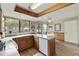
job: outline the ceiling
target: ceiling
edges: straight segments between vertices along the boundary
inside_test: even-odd
[[[29,10],[29,8],[28,7],[33,3],[1,3],[1,7],[4,15],[5,16],[13,17],[23,19],[31,20],[35,21],[36,19],[36,18],[31,16],[20,13],[14,11],[16,6],[17,5]],[[30,11],[37,13],[38,13],[46,9],[47,8],[48,8],[53,4],[47,3],[40,5],[39,7],[33,10]]]
[[[12,17],[16,18],[29,20],[34,21],[36,20],[36,18],[31,16],[20,13],[14,11],[16,4],[14,3],[1,3],[1,8],[4,16]]]
[[[78,4],[74,4],[64,8],[53,12],[47,14],[40,17],[39,18],[40,21],[45,21],[49,19],[50,17],[51,19],[51,20],[56,22],[57,21],[62,21],[67,19],[67,18],[79,16],[79,4],[77,3]]]
[[[43,21],[47,21],[49,17],[50,18],[54,21],[54,20],[58,20],[65,19],[65,18],[74,16],[79,14],[78,11],[79,13],[79,4],[74,4],[59,10],[52,12],[37,18],[32,16],[27,15],[20,13],[14,11],[14,10],[16,6],[16,5],[20,6],[29,10],[29,8],[28,7],[32,4],[30,3],[18,3],[20,4],[12,3],[5,3],[3,4],[2,2],[1,6],[2,12],[3,10],[3,15],[6,16],[17,18],[29,20],[34,21],[40,21],[38,20]],[[50,6],[56,4],[54,3],[55,4],[51,3],[44,3],[37,8],[33,10],[32,11],[36,13],[38,13],[50,7],[52,7]]]
[[[36,6],[38,6],[36,5],[40,3],[31,3],[29,5],[28,3],[26,7],[26,4],[16,4],[14,11],[16,11],[16,12],[28,15],[35,17],[39,17],[49,13],[52,12],[53,12],[60,9],[64,8],[73,4],[74,3],[44,3],[46,4],[42,3],[41,3],[42,4],[37,7],[38,8],[32,9],[33,8]],[[32,8],[31,9],[31,7],[32,7]]]
[[[45,10],[53,5],[55,5],[55,3],[45,3],[44,5],[44,3],[40,5],[40,6],[35,9],[29,9],[29,5],[30,6],[33,4],[31,3],[17,3],[19,4],[15,4],[17,5],[24,8],[32,11],[32,12],[39,13],[44,10]]]

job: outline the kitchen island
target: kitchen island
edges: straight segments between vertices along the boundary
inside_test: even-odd
[[[8,50],[5,51],[9,51],[9,49],[14,48],[14,50],[10,50],[10,53],[11,51],[15,51],[16,53],[15,55],[14,54],[8,54],[8,55],[14,55],[14,56],[16,55],[19,56],[19,52],[21,52],[25,50],[30,48],[33,47],[42,53],[43,53],[44,55],[51,56],[55,55],[55,37],[54,36],[49,36],[49,35],[41,35],[41,34],[26,34],[26,35],[18,35],[18,36],[6,37],[6,38],[4,38],[2,40],[5,40],[8,43],[6,46],[8,47],[6,49],[8,49]],[[15,42],[13,44],[11,44],[12,42]],[[37,39],[35,39],[37,37]],[[9,43],[11,43],[9,44]],[[18,51],[20,51],[18,52]],[[11,44],[11,45],[10,44]],[[7,55],[7,54],[6,54]]]
[[[39,51],[45,55],[48,56],[54,56],[56,54],[55,47],[55,37],[52,35],[41,35],[43,36],[39,36]]]

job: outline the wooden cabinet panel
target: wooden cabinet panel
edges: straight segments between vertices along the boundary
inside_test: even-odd
[[[35,36],[34,37],[34,48],[38,50],[39,50],[39,37]]]
[[[48,40],[48,55],[51,56],[55,56],[56,54],[55,45],[56,47],[55,43],[55,39],[50,39],[52,40]]]
[[[33,36],[26,36],[24,37],[14,38],[13,40],[17,43],[18,47],[18,50],[21,51],[22,51],[28,48],[33,47],[33,43],[34,39]]]
[[[54,37],[58,40],[64,41],[64,33],[60,32],[49,32],[46,34],[52,34],[56,36]]]
[[[64,41],[64,33],[60,33],[56,32],[54,33],[56,37],[56,39],[63,41]]]

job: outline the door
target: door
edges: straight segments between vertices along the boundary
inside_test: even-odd
[[[77,36],[78,35],[77,32],[78,32],[77,27],[78,27],[77,24],[77,20],[75,19],[73,20],[69,20],[64,22],[64,26],[65,34],[65,41],[74,43],[78,43]]]

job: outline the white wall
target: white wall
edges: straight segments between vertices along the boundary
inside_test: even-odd
[[[1,26],[2,23],[2,19],[1,21],[2,15],[2,11],[0,9],[0,30],[1,32],[1,28],[2,24]]]
[[[78,45],[79,43],[79,15],[78,17]]]
[[[56,21],[49,23],[49,26],[52,26],[52,29],[48,30],[49,33],[49,31],[58,32],[64,32],[64,22],[62,21]],[[55,31],[55,24],[61,24],[61,31]]]
[[[0,32],[3,32],[3,37],[5,37],[4,30],[4,20],[3,15],[1,9],[0,12]]]
[[[73,42],[71,43],[78,43],[79,45],[79,20],[79,16],[75,15],[77,16],[73,16],[65,19],[61,21],[54,21],[49,24],[49,26],[50,26],[54,27],[51,29],[52,32],[56,32],[53,30],[55,29],[54,25],[60,23],[61,25],[61,32],[64,32],[65,33],[65,29],[64,22],[70,20],[78,20],[77,22],[78,22],[77,26],[78,24],[77,29],[78,30],[73,33],[77,33],[76,32],[78,33],[74,35],[73,34],[69,34],[73,36],[72,40]],[[75,35],[77,35],[77,39],[75,39],[77,40],[73,39]],[[68,39],[64,41],[72,42],[67,40],[69,40],[70,39]],[[72,28],[76,28],[74,27],[72,26]],[[49,31],[50,31],[51,30],[49,30]],[[66,35],[67,34],[65,34],[65,35]],[[68,36],[68,38],[69,38],[69,37]]]
[[[64,22],[64,33],[65,35],[64,40],[68,42],[77,43],[78,43],[78,24],[77,26],[78,22],[78,17],[71,17],[73,18],[69,18],[65,21]]]

